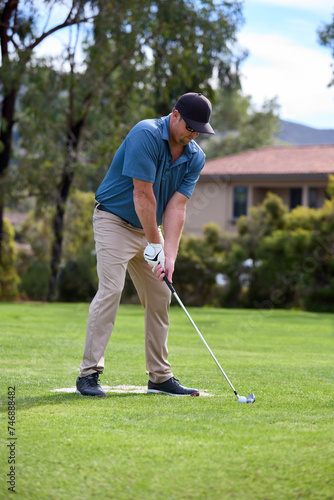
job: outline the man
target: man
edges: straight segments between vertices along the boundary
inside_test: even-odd
[[[180,396],[199,395],[198,390],[184,387],[174,378],[168,360],[167,339],[169,323],[169,308],[171,297],[169,289],[163,281],[165,275],[171,282],[185,216],[186,204],[192,193],[205,162],[205,155],[194,140],[201,133],[215,134],[209,122],[211,111],[211,102],[200,93],[187,93],[180,97],[171,113],[166,117],[141,121],[135,125],[119,148],[104,179],[96,192],[96,203],[93,220],[99,287],[89,309],[84,353],[77,382],[77,392],[83,395],[96,396],[107,396],[99,384],[99,375],[103,372],[105,351],[114,325],[127,269],[135,286],[141,302],[145,309],[145,345],[146,367],[149,375],[148,393],[161,393]],[[161,223],[164,230],[164,241],[160,229]]]

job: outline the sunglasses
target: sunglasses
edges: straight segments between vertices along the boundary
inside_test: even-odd
[[[192,133],[196,133],[197,131],[192,128],[189,124],[187,124],[181,114],[181,117],[185,123],[185,126],[187,130],[188,131]]]

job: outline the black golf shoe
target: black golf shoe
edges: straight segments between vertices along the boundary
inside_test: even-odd
[[[188,388],[181,385],[178,380],[173,377],[163,383],[157,384],[152,383],[149,379],[148,384],[148,388],[147,393],[151,394],[153,393],[158,394],[162,394],[174,396],[199,396],[200,394],[197,389]]]
[[[102,389],[98,382],[99,382],[99,374],[100,373],[96,372],[92,374],[82,378],[78,377],[76,383],[77,388],[76,392],[82,395],[89,396],[94,396],[105,397],[106,393]]]

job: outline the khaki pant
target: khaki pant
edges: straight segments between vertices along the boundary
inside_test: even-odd
[[[170,365],[167,360],[168,355],[167,344],[169,321],[169,309],[171,294],[165,283],[158,280],[153,273],[143,257],[143,252],[147,244],[146,238],[143,230],[135,227],[115,215],[95,208],[93,220],[95,243],[97,258],[97,272],[99,280],[98,290],[90,306],[87,325],[86,338],[83,360],[80,366],[80,378],[95,372],[103,373],[105,351],[114,326],[117,312],[124,284],[127,268],[135,286],[142,305],[145,309],[145,346],[146,368],[149,374],[149,379],[154,383],[161,383],[172,377]]]

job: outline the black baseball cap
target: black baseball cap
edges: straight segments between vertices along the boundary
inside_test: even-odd
[[[179,111],[183,120],[193,128],[197,132],[201,133],[216,134],[209,123],[210,115],[211,117],[212,107],[210,101],[205,96],[200,93],[195,93],[191,92],[183,95],[179,98],[174,108]]]

